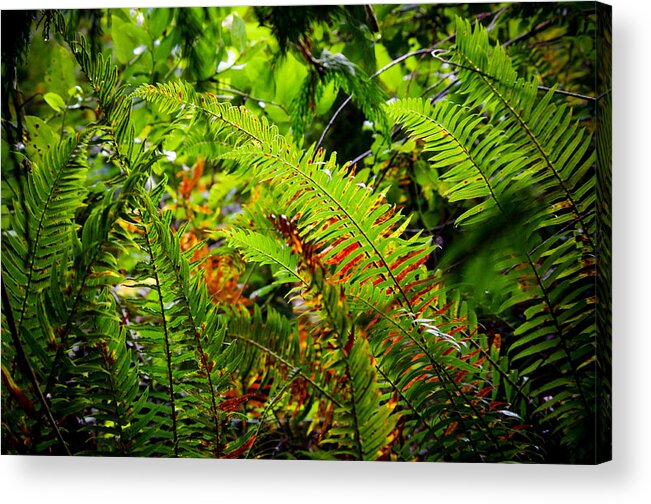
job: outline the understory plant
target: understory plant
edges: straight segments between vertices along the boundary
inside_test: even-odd
[[[610,126],[609,11],[596,4],[560,4],[559,8],[508,4],[472,7],[400,6],[214,8],[38,12],[20,14],[25,27],[3,59],[2,230],[2,452],[17,454],[356,460],[597,463],[610,458]],[[31,39],[31,60],[50,56],[56,66],[35,71],[26,54]],[[431,32],[402,33],[408,20]],[[42,77],[29,101],[21,90]]]

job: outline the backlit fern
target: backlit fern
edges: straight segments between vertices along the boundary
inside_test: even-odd
[[[221,11],[197,9],[145,21],[128,34],[140,42],[157,33],[158,44],[135,46],[132,60],[117,67],[108,55],[97,50],[74,27],[82,21],[58,11],[46,14],[47,26],[73,57],[83,78],[88,120],[66,127],[66,114],[50,95],[60,129],[38,118],[25,119],[24,145],[9,145],[16,171],[3,173],[2,304],[3,451],[13,453],[183,457],[502,462],[594,462],[604,460],[609,433],[609,276],[610,99],[605,83],[598,103],[600,134],[596,138],[556,88],[540,90],[537,76],[518,75],[507,48],[494,41],[481,23],[457,19],[445,46],[420,51],[450,85],[431,99],[415,96],[420,72],[414,65],[400,96],[388,100],[387,82],[370,80],[348,56],[326,52],[317,60],[299,43],[310,69],[286,110],[286,124],[276,124],[260,103],[247,108],[224,99],[208,64],[188,69],[201,50],[200,38],[173,49],[180,33]],[[302,144],[316,104],[329,84],[351,95],[375,133],[371,160],[341,163],[334,152]],[[424,224],[423,193],[431,212],[454,220],[453,243],[465,246],[459,265],[447,263],[448,241]],[[245,54],[242,22],[232,17],[205,36],[218,37],[226,29],[229,43]],[[180,68],[165,73],[152,54],[164,43]],[[144,53],[152,64],[140,73],[128,69]],[[114,33],[115,51],[123,61],[125,39]],[[165,40],[166,22],[177,38]]]

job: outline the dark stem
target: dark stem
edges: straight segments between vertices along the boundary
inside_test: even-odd
[[[146,245],[150,256],[153,276],[154,276],[155,286],[157,293],[162,322],[162,328],[164,337],[165,353],[165,357],[167,368],[167,375],[169,386],[169,395],[172,420],[173,448],[175,457],[179,457],[178,444],[177,412],[176,410],[174,386],[174,379],[172,365],[172,352],[167,322],[166,312],[163,300],[163,295],[160,288],[160,281],[155,261],[151,243],[149,231],[146,225],[143,224],[144,236]]]
[[[502,44],[505,48],[515,43],[520,42],[529,38],[546,29],[553,24],[551,20],[547,20],[540,23],[530,31],[520,35]]]
[[[61,433],[50,409],[46,399],[41,390],[35,373],[29,362],[19,337],[5,285],[4,280],[1,280],[1,294],[3,311],[5,315],[16,351],[18,364],[22,371],[30,382],[34,391],[38,398],[59,442],[68,456],[72,455]]]

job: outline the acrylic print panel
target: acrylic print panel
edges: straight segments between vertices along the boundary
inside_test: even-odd
[[[610,319],[610,7],[589,3],[215,7],[25,11],[3,11],[2,128],[2,454],[412,461],[504,462],[594,464],[611,458]]]

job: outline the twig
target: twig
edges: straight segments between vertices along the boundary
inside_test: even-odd
[[[403,55],[393,60],[370,76],[371,79],[375,78],[399,63],[411,57],[426,54],[432,50],[435,46],[424,49],[420,49]],[[352,99],[352,95],[349,95],[339,107],[332,116],[323,131],[317,143],[311,160],[314,161],[316,154],[321,146],[326,135],[342,111]],[[449,37],[436,44],[444,43],[451,37]]]
[[[372,152],[369,148],[368,150],[357,156],[357,157],[350,161],[350,166],[352,166],[372,154]]]
[[[228,86],[219,86],[218,84],[217,89],[228,93],[232,93],[242,97],[246,99],[265,103],[279,108],[288,114],[287,108],[283,105],[276,102],[253,96],[235,88]]]
[[[548,28],[552,24],[552,20],[545,20],[539,24],[531,30],[508,41],[502,44],[504,48],[513,44],[527,39]]]
[[[451,41],[456,37],[456,32],[428,47],[416,50],[405,54],[393,60],[370,76],[371,79],[375,78],[396,65],[409,58],[430,53],[441,45]],[[351,94],[348,97],[335,112],[324,129],[317,143],[312,158],[312,162],[315,156],[322,144],[325,136],[343,109],[353,99]],[[498,16],[509,7],[507,6],[498,10],[493,13],[487,12],[481,13],[476,16],[475,20],[480,21],[490,16]]]
[[[476,68],[457,63],[446,59],[433,52],[432,57],[444,63],[473,72],[495,81],[499,81],[495,77],[485,73]],[[588,101],[597,101],[602,95],[598,97],[594,97],[557,89],[550,88],[543,85],[538,85],[537,87],[539,91],[543,91],[547,92],[551,91],[557,94],[574,97]],[[445,88],[440,94],[447,90]]]
[[[420,95],[420,97],[422,97],[426,95],[430,92],[437,88],[440,85],[445,82],[445,80],[449,78],[451,74],[447,74],[447,75],[440,79],[435,83],[427,87]]]
[[[233,303],[236,303],[240,298],[245,288],[246,288],[254,270],[256,269],[256,265],[254,265],[249,271],[247,276],[243,284],[241,289],[238,293]]]
[[[327,133],[331,127],[338,116],[345,107],[352,99],[352,95],[349,95],[339,107],[330,119],[323,131],[316,145],[313,153],[311,158],[311,162],[314,162],[315,157],[319,150]]]
[[[371,79],[375,78],[391,68],[405,60],[415,56],[423,55],[429,53],[442,44],[451,40],[456,36],[453,34],[429,47],[407,53],[393,60],[370,76]],[[352,99],[352,95],[349,95],[346,99],[335,112],[324,129],[316,145],[312,159],[313,162],[316,154],[321,146],[326,135],[341,112],[348,104]]]
[[[492,31],[495,27],[497,23],[498,20],[504,12],[510,8],[509,4],[506,6],[501,8],[497,10],[494,14],[493,18],[490,23],[486,28],[487,31]]]
[[[603,95],[603,94],[597,97],[594,97],[566,91],[558,89],[553,89],[542,85],[538,85],[538,90],[543,91],[553,91],[554,93],[563,95],[577,98],[589,101],[596,101],[600,99]]]
[[[431,98],[430,101],[431,104],[434,104],[442,99],[449,91],[454,85],[456,81],[452,81],[443,89],[438,93]]]

